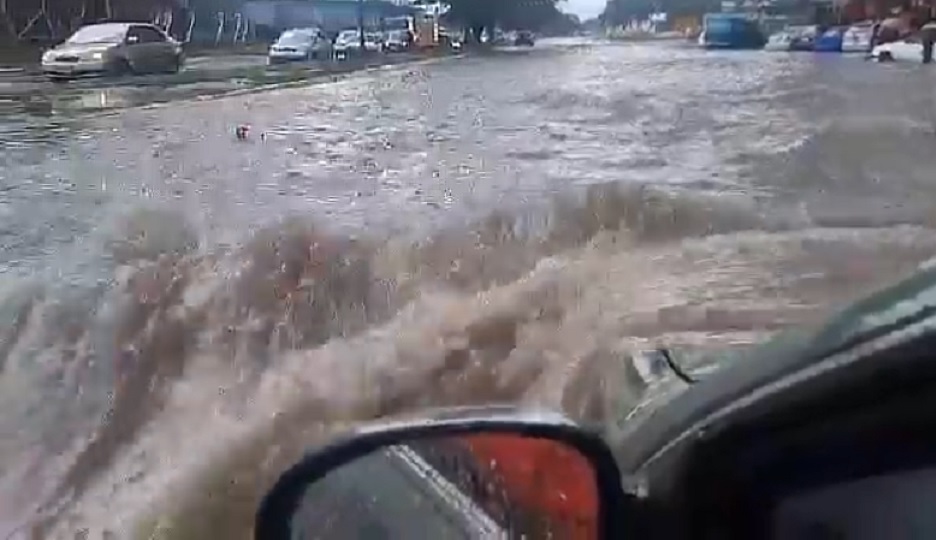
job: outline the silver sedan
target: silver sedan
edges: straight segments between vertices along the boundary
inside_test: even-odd
[[[178,72],[183,64],[183,53],[181,45],[156,26],[143,23],[102,23],[83,27],[62,44],[46,52],[42,58],[42,70],[48,76],[55,79],[114,74],[171,73]]]

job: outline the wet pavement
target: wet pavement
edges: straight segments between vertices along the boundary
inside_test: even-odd
[[[318,439],[315,429],[435,404],[519,401],[561,406],[586,419],[622,413],[648,390],[638,381],[612,371],[631,350],[658,342],[716,348],[758,342],[779,328],[811,323],[846,302],[905,275],[934,254],[935,72],[915,65],[878,65],[851,56],[698,50],[674,44],[614,44],[567,40],[541,43],[535,49],[354,73],[291,87],[211,99],[172,98],[167,104],[99,114],[108,104],[157,102],[141,84],[10,99],[0,103],[0,276],[4,287],[0,331],[0,524],[22,517],[25,507],[49,493],[75,493],[57,524],[61,538],[82,527],[123,531],[135,520],[185,499],[186,524],[213,515],[214,537],[235,537],[259,489],[289,460],[287,450],[268,460],[269,447],[300,449]],[[226,507],[211,482],[238,475]],[[247,141],[234,136],[240,125],[251,126]],[[183,538],[208,537],[195,524]],[[616,394],[600,407],[594,397]]]
[[[269,67],[265,55],[203,55],[190,58],[178,74],[149,75],[125,77],[96,77],[54,82],[49,80],[42,74],[20,69],[0,70],[0,113],[24,112],[35,115],[72,114],[146,105],[199,97],[207,97],[239,90],[262,88],[267,86],[312,81],[331,75],[352,72],[364,66],[404,63],[420,59],[416,54],[381,55],[368,59],[356,59],[340,62],[298,62]]]

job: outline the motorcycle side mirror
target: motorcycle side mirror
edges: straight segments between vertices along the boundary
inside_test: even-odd
[[[620,473],[610,450],[599,436],[585,431],[568,418],[552,412],[525,411],[511,407],[483,408],[442,409],[415,419],[387,422],[362,428],[321,449],[313,451],[285,472],[263,499],[256,514],[255,536],[256,540],[291,540],[307,538],[567,538],[586,539],[627,538],[633,530],[630,518],[636,510],[636,500],[623,492]]]

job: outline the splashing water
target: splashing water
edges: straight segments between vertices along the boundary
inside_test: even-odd
[[[622,418],[652,390],[631,359],[658,344],[711,351],[756,343],[779,328],[816,321],[844,303],[907,274],[933,255],[936,239],[925,216],[934,207],[910,184],[883,185],[862,176],[833,193],[848,169],[873,170],[843,148],[877,148],[882,124],[830,123],[813,135],[771,108],[791,96],[785,81],[812,67],[780,65],[781,74],[747,73],[745,61],[713,55],[706,66],[732,76],[709,78],[691,53],[661,54],[637,47],[627,53],[633,69],[652,64],[655,88],[679,106],[641,97],[640,81],[609,82],[619,56],[566,60],[557,68],[535,63],[526,95],[518,96],[500,79],[489,83],[507,89],[495,104],[491,89],[456,99],[451,115],[429,107],[430,128],[418,121],[373,132],[365,125],[364,143],[351,139],[339,122],[374,109],[397,115],[413,103],[390,106],[376,83],[362,91],[351,82],[322,89],[295,114],[317,118],[309,133],[271,129],[266,146],[248,147],[234,161],[246,171],[262,158],[295,171],[286,180],[303,179],[295,137],[310,135],[318,165],[332,176],[315,178],[322,202],[336,190],[334,178],[378,177],[386,188],[413,162],[445,162],[455,126],[466,126],[460,150],[481,180],[500,170],[491,192],[525,193],[532,184],[554,186],[556,177],[588,178],[574,189],[542,189],[550,201],[497,204],[472,225],[439,227],[420,241],[407,234],[345,231],[321,205],[260,226],[226,227],[204,220],[172,195],[182,173],[151,156],[143,176],[167,175],[164,204],[125,204],[112,190],[81,193],[84,203],[71,218],[90,216],[80,227],[94,229],[95,204],[114,196],[121,218],[105,227],[99,245],[50,237],[36,243],[70,261],[44,273],[6,272],[0,284],[0,528],[44,538],[248,538],[256,500],[282,469],[309,447],[358,422],[435,405],[511,402],[560,408],[613,440]],[[522,174],[493,166],[473,153],[491,132],[515,142],[501,158],[533,171]],[[856,217],[854,201],[884,200],[890,200],[919,202]],[[494,121],[499,114],[511,122],[543,121],[531,140]],[[97,133],[99,152],[128,153],[126,140]],[[265,212],[272,197],[262,184],[242,198],[257,197],[250,211]],[[461,163],[432,176],[433,183],[458,186]],[[141,113],[126,113],[122,128],[150,133]],[[200,154],[184,164],[220,184]],[[168,155],[186,150],[162,140],[154,142]],[[653,190],[636,184],[663,178],[674,180]],[[207,106],[216,114],[236,107],[231,101]],[[432,152],[423,151],[413,133],[431,139]],[[21,264],[39,259],[25,242]],[[249,102],[256,111],[274,100],[261,96]],[[361,166],[346,177],[338,169],[351,161]],[[589,77],[567,78],[574,69],[591,71]],[[18,238],[46,233],[26,226]],[[362,145],[373,159],[358,164]],[[431,83],[407,78],[408,89]],[[378,96],[369,102],[354,101],[367,92]],[[622,170],[637,180],[621,185]],[[181,106],[166,115],[192,114]]]

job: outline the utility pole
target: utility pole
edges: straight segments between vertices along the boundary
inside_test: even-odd
[[[366,54],[366,41],[364,31],[364,23],[365,19],[364,15],[365,0],[358,0],[358,21],[359,39],[361,51],[361,54]]]

